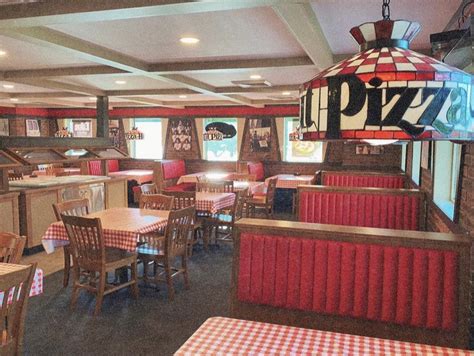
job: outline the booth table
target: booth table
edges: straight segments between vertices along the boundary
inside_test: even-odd
[[[166,227],[169,211],[128,208],[114,208],[101,211],[87,215],[88,218],[100,218],[102,225],[106,247],[113,247],[129,251],[135,251],[139,235],[159,230]],[[62,222],[55,222],[49,226],[43,237],[42,242],[47,253],[52,253],[56,247],[63,246],[65,241],[68,241],[68,236],[65,228]]]
[[[384,339],[302,328],[220,317],[208,318],[204,323],[180,348],[174,355],[180,356],[189,355],[225,355],[229,354],[254,355],[351,355],[471,355],[471,351]]]
[[[212,181],[216,181],[225,180],[230,177],[233,173],[231,172],[199,172],[197,173],[189,174],[181,176],[178,180],[178,184],[187,183],[197,183],[200,178],[205,178]]]
[[[31,297],[39,295],[43,293],[43,270],[38,268],[37,268],[34,276],[29,296]],[[16,271],[25,267],[25,266],[21,265],[5,263],[0,263],[0,278],[8,274]],[[0,290],[0,304],[3,303],[4,293]],[[14,295],[10,293],[8,301],[10,302]]]
[[[296,189],[298,185],[307,185],[312,183],[314,179],[314,175],[303,175],[283,174],[280,174],[270,177],[265,180],[265,183],[268,187],[268,181],[274,178],[278,178],[276,187],[284,189]]]
[[[247,181],[234,181],[233,184],[234,191],[238,191],[243,190],[247,188],[249,189],[249,194],[252,195],[257,194],[255,193],[264,194],[265,192],[265,185],[263,182]]]
[[[270,179],[276,178],[278,179],[276,187],[277,189],[275,193],[274,202],[274,211],[281,213],[292,213],[294,210],[294,206],[296,191],[298,185],[307,185],[312,183],[314,179],[314,175],[305,175],[283,174],[279,174],[268,178],[264,181],[267,187]]]
[[[108,175],[111,177],[123,177],[127,178],[128,181],[134,180],[140,185],[145,183],[152,182],[154,179],[153,170],[128,170],[124,171],[110,172]]]

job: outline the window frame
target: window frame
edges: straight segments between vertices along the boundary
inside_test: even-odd
[[[289,160],[288,155],[289,157],[289,146],[293,141],[289,141],[289,135],[291,131],[288,124],[291,120],[291,122],[299,121],[299,118],[295,117],[284,117],[283,124],[283,130],[284,134],[283,141],[283,162],[294,163],[324,163],[324,142],[314,142],[321,145],[321,156],[320,160],[311,160],[308,158],[304,158],[301,160]]]
[[[420,187],[421,185],[421,150],[422,146],[421,141],[414,141],[412,145],[412,151],[411,172],[411,178],[414,183],[418,186]]]
[[[145,158],[137,157],[137,152],[136,145],[138,141],[139,140],[133,140],[129,141],[130,145],[130,156],[135,159],[152,160],[159,160],[163,159],[165,147],[164,148],[163,135],[163,119],[161,118],[133,118],[132,121],[132,127],[137,127],[137,122],[144,121],[148,123],[152,122],[156,122],[160,123],[160,134],[159,141],[160,141],[158,146],[161,147],[161,157],[149,158]],[[145,140],[146,138],[146,133],[145,135]]]

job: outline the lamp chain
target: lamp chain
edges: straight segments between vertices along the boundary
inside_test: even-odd
[[[390,20],[390,0],[383,0],[382,9],[382,14],[383,20]]]

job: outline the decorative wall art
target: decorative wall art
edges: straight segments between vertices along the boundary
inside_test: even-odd
[[[170,122],[171,130],[171,138],[173,143],[173,147],[175,151],[190,151],[191,149],[192,137],[191,133],[192,127],[190,119],[181,119],[179,120],[174,120]]]
[[[249,129],[248,133],[250,136],[251,152],[269,152],[271,149],[271,128],[272,124],[271,119],[249,119]]]
[[[201,159],[201,153],[195,123],[195,119],[185,118],[170,118],[168,121],[166,134],[165,147],[163,155],[163,159]]]
[[[9,123],[8,119],[0,119],[0,136],[9,136]]]
[[[270,117],[254,117],[246,119],[242,141],[240,148],[239,160],[248,161],[277,161],[281,160],[281,156],[279,146],[278,134],[275,119]]]
[[[26,136],[33,137],[38,137],[41,135],[40,132],[39,121],[35,119],[27,119],[26,122]]]
[[[72,127],[73,137],[92,137],[92,124],[91,120],[73,120],[72,123]]]

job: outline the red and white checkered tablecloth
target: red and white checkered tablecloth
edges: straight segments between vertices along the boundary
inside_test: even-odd
[[[43,276],[44,274],[42,269],[37,268],[35,272],[35,273],[29,295],[30,297],[39,295],[43,293]],[[4,293],[0,291],[0,304],[3,303]],[[11,302],[13,297],[12,291],[9,295],[8,301],[9,303]]]
[[[407,342],[323,331],[228,318],[220,317],[208,318],[204,323],[181,347],[174,355],[180,356],[191,355],[316,355],[431,355],[473,355],[469,351]]]
[[[200,192],[196,192],[196,211],[202,211],[209,212],[213,214],[217,213],[221,209],[232,206],[234,202],[235,198],[235,193],[218,193]]]
[[[268,187],[268,181],[273,178],[278,178],[276,187],[286,189],[296,189],[298,185],[304,185],[311,184],[315,176],[309,175],[301,175],[297,176],[290,174],[280,174],[275,176],[270,177],[265,180],[265,183]]]
[[[248,188],[249,190],[250,195],[255,195],[253,194],[259,193],[264,194],[266,189],[265,190],[265,185],[263,182],[245,181],[235,181],[233,182],[234,186],[234,191],[239,191]]]
[[[162,220],[146,226],[134,232],[102,228],[105,240],[106,247],[113,247],[129,251],[136,251],[137,242],[139,235],[159,230],[165,228],[167,224],[167,220]],[[47,253],[53,252],[55,247],[63,246],[65,241],[69,240],[66,230],[62,222],[55,222],[49,226],[42,238],[43,245]]]

